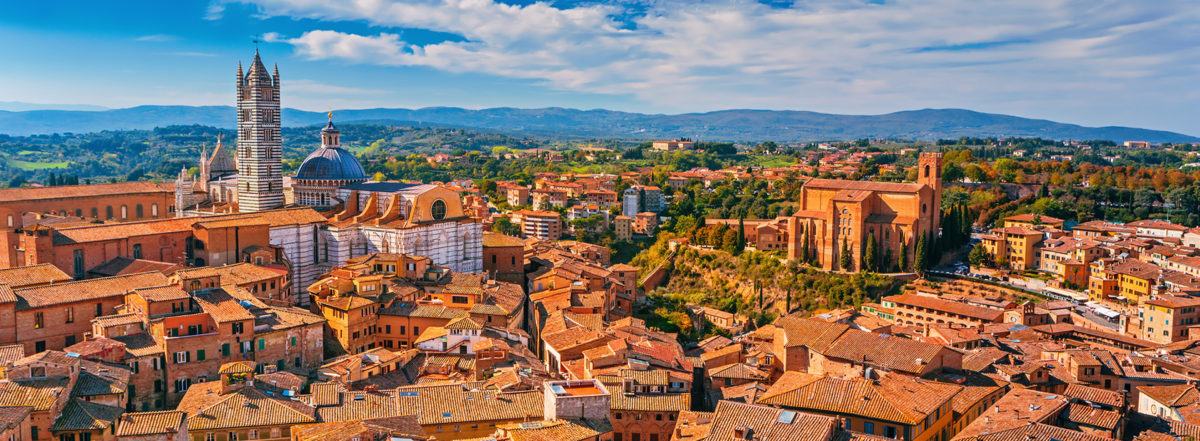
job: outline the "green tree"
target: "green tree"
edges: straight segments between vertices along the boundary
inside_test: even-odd
[[[919,236],[916,246],[913,266],[913,270],[922,275],[928,268],[929,262],[929,245],[926,233],[922,232]]]
[[[739,254],[744,251],[746,246],[745,231],[744,218],[739,217],[738,231],[737,250],[735,254]]]
[[[900,253],[898,257],[898,267],[900,272],[905,272],[909,270],[908,259],[908,245],[902,238],[901,241]]]
[[[868,235],[866,244],[864,248],[862,259],[862,269],[868,271],[879,271],[876,264],[877,260],[877,247],[874,232]]]
[[[989,260],[989,256],[986,250],[982,244],[978,244],[968,253],[968,261],[973,265],[978,266],[982,266]]]
[[[840,265],[843,270],[849,270],[852,264],[852,260],[848,244],[848,240],[844,237],[839,258],[840,262],[839,261]]]
[[[519,237],[521,232],[521,227],[513,222],[508,218],[502,217],[495,221],[492,226],[492,231],[498,233],[516,237]]]
[[[736,230],[726,228],[721,243],[721,248],[725,251],[731,254],[737,254],[737,246],[739,242],[739,235]]]
[[[801,233],[802,243],[801,249],[800,260],[805,263],[811,263],[811,254],[809,242],[809,238],[807,233]]]

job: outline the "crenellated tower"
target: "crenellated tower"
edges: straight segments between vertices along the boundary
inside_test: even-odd
[[[273,75],[267,71],[256,50],[252,65],[243,76],[240,62],[238,69],[237,90],[238,132],[237,136],[238,208],[240,212],[252,212],[278,208],[284,204],[281,153],[280,89],[278,69],[276,65]]]

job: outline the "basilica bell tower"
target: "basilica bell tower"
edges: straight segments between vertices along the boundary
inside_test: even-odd
[[[239,62],[237,77],[237,162],[238,176],[237,187],[239,212],[254,212],[281,207],[284,203],[281,152],[280,83],[277,65],[273,74],[268,72],[262,62],[256,49],[252,65],[244,75]]]

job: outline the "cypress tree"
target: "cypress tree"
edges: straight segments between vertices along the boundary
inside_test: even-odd
[[[810,263],[811,261],[810,254],[809,239],[807,233],[802,233],[801,238],[802,242],[800,260],[805,263]]]
[[[744,250],[746,245],[745,232],[744,218],[739,216],[739,226],[738,230],[739,234],[738,236],[737,251],[739,254]]]
[[[901,240],[901,251],[898,260],[899,271],[904,272],[908,271],[908,246],[902,238]]]
[[[873,231],[868,237],[863,253],[862,260],[862,269],[868,271],[877,271],[876,262],[877,258],[876,241]]]
[[[918,273],[923,274],[928,264],[929,257],[929,248],[928,239],[926,233],[922,232],[920,235],[916,245],[913,270]]]
[[[852,264],[852,260],[849,249],[848,244],[848,240],[845,238],[843,238],[842,249],[839,257],[840,265],[843,270],[849,270]]]

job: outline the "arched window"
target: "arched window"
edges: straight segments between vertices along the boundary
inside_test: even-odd
[[[81,208],[77,208],[75,211],[75,216],[77,217],[81,217],[83,216],[83,212]]]
[[[158,203],[152,203],[151,206],[151,216],[154,217],[158,217],[159,215],[159,208],[157,204]]]
[[[98,212],[98,208],[96,207],[92,207],[90,211],[91,213],[91,217],[93,218],[97,218],[99,217]]]
[[[923,203],[922,205],[922,209],[921,210],[922,214],[925,214],[927,211],[927,204]]]
[[[145,216],[144,215],[143,205],[139,203],[135,207],[135,212],[136,218],[141,219]]]
[[[113,209],[111,205],[110,206],[106,206],[106,219],[112,219],[113,217]]]
[[[122,205],[121,208],[120,215],[121,213],[121,219],[123,220],[128,218],[128,208],[126,205]]]
[[[7,218],[7,226],[12,229],[15,225],[14,215],[8,213]]]
[[[431,215],[434,220],[440,220],[445,218],[446,212],[446,204],[443,200],[439,200],[434,201],[431,207]]]
[[[927,165],[924,166],[924,177],[929,179],[931,171],[931,166],[927,164]]]

